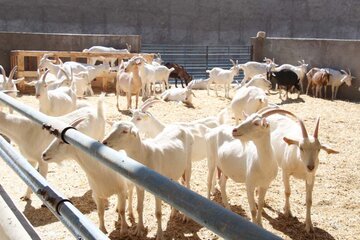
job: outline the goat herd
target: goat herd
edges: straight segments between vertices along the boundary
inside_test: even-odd
[[[306,232],[314,231],[311,216],[312,194],[316,173],[319,163],[318,155],[321,149],[330,154],[339,153],[319,140],[319,118],[312,134],[308,132],[303,121],[293,113],[269,102],[268,97],[269,90],[276,85],[281,99],[281,89],[285,88],[287,92],[297,89],[299,93],[304,89],[305,75],[308,80],[307,93],[310,87],[321,97],[321,88],[332,87],[332,98],[336,97],[337,88],[344,82],[350,87],[352,77],[350,71],[314,68],[307,72],[307,64],[302,60],[299,66],[285,64],[278,67],[272,60],[266,58],[264,63],[252,62],[241,64],[232,60],[233,66],[228,70],[215,67],[209,71],[209,79],[193,80],[180,65],[174,64],[161,65],[161,61],[147,62],[142,56],[135,56],[125,63],[121,61],[116,69],[116,99],[124,91],[127,96],[127,109],[131,109],[132,117],[130,121],[119,121],[112,124],[111,130],[105,134],[106,119],[103,105],[104,97],[100,95],[96,109],[83,98],[86,93],[92,95],[91,82],[94,78],[108,73],[114,69],[114,62],[95,65],[67,62],[57,64],[45,54],[39,64],[39,79],[26,84],[35,86],[40,111],[75,127],[80,131],[108,146],[124,153],[148,167],[176,181],[181,179],[184,185],[190,189],[192,162],[208,159],[207,194],[208,199],[215,191],[216,181],[218,177],[222,201],[225,207],[230,209],[226,192],[226,183],[229,178],[245,185],[252,221],[262,227],[262,211],[267,190],[281,167],[285,192],[284,216],[291,216],[290,201],[290,176],[305,180],[306,186],[306,213],[305,228]],[[18,147],[23,156],[46,177],[48,170],[48,163],[54,162],[58,163],[66,159],[75,160],[86,174],[98,212],[100,229],[105,233],[104,213],[108,198],[114,194],[118,196],[118,210],[122,235],[128,234],[128,226],[125,216],[125,208],[127,198],[129,215],[133,218],[132,203],[132,195],[135,185],[123,177],[77,149],[54,138],[25,117],[13,114],[10,109],[10,113],[0,112],[0,132],[10,138]],[[230,104],[215,116],[210,116],[190,122],[163,123],[148,111],[151,106],[166,101],[177,101],[192,105],[193,89],[206,89],[209,95],[209,85],[214,83],[217,96],[219,83],[224,85],[225,97],[230,98],[231,83],[240,70],[244,71],[244,79],[236,89]],[[14,79],[15,67],[7,78],[3,67],[1,81],[2,90],[16,98],[16,84],[23,79]],[[145,231],[143,216],[144,189],[137,187],[138,211],[137,225],[134,234],[141,236]],[[156,198],[155,214],[157,221],[157,239],[163,239],[161,200]],[[169,88],[168,79],[175,74],[188,85],[184,88]],[[160,98],[154,97],[156,90],[155,82],[160,82]],[[138,109],[138,98],[140,94],[147,100]],[[132,110],[131,95],[136,95],[136,108]],[[31,191],[29,188],[21,199],[26,200],[30,199]],[[235,120],[236,125],[228,123],[232,121],[231,115]],[[174,208],[170,215],[177,214]]]

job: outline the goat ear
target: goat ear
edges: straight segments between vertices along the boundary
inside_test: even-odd
[[[265,119],[267,118],[262,118],[261,122],[261,126],[265,127],[266,128],[270,127],[269,126],[269,124],[267,120]]]
[[[106,119],[106,123],[110,125],[111,127],[114,123],[114,121],[113,121]]]
[[[329,154],[336,154],[340,152],[338,151],[337,151],[326,145],[323,145],[322,143],[321,148],[321,149],[325,151]]]
[[[23,77],[21,78],[15,79],[12,81],[16,84],[17,84],[24,80],[26,78]]]
[[[194,93],[194,92],[191,91],[191,93],[195,98],[196,96]]]
[[[135,138],[138,134],[138,132],[136,128],[132,127],[130,130],[130,132]]]
[[[298,146],[299,144],[299,142],[295,140],[290,139],[286,137],[284,137],[283,140],[289,145],[293,144]]]
[[[249,116],[246,112],[242,111],[243,116],[246,118],[250,117]]]

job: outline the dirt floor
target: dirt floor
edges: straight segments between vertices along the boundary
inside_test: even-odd
[[[320,164],[317,173],[313,196],[312,218],[316,233],[308,234],[304,231],[305,210],[305,185],[303,181],[292,179],[291,184],[292,191],[291,200],[291,205],[294,218],[287,218],[283,217],[284,196],[280,170],[277,177],[270,187],[266,196],[266,202],[267,206],[263,215],[263,224],[265,229],[283,238],[300,240],[305,239],[360,239],[360,150],[359,146],[360,128],[360,104],[339,100],[333,101],[313,98],[302,94],[300,99],[296,99],[296,95],[291,95],[292,100],[283,103],[281,107],[291,111],[303,118],[309,132],[313,131],[316,117],[321,116],[319,138],[322,143],[326,143],[341,152],[336,155],[328,155],[324,152],[320,152]],[[19,199],[25,191],[25,185],[4,162],[0,161],[1,183],[18,207],[30,221],[42,239],[74,239],[69,231],[45,208],[41,208],[41,201],[33,194],[32,201],[24,202]],[[96,210],[86,178],[81,168],[75,162],[69,161],[60,165],[50,164],[48,177],[48,181],[71,200],[77,208],[97,225],[98,221]],[[215,97],[214,91],[208,96],[205,91],[197,90],[194,102],[195,108],[188,108],[181,104],[172,102],[156,104],[150,109],[151,113],[165,123],[170,123],[176,121],[189,121],[216,114],[223,108],[229,104],[230,100],[224,98],[224,92],[220,91],[220,97]],[[179,218],[169,219],[170,209],[167,204],[163,204],[163,228],[166,239],[220,239],[214,233],[192,221],[184,224]],[[227,190],[231,207],[233,211],[248,219],[250,217],[244,184],[236,184],[229,179]],[[144,214],[144,223],[148,230],[146,237],[140,238],[129,235],[124,239],[154,239],[156,231],[156,221],[154,213],[154,200],[150,194],[146,194]],[[191,186],[193,190],[206,197],[206,188],[207,164],[204,160],[193,164],[193,170]],[[110,200],[109,208],[105,213],[105,221],[110,239],[120,239],[120,229],[116,223],[117,215],[115,211],[116,200],[113,196]],[[124,120],[129,119],[126,111],[119,112],[115,107],[115,95],[109,94],[105,100],[107,118],[112,121],[120,119]],[[37,108],[38,101],[32,96],[23,96],[18,99],[27,104]],[[270,101],[277,104],[281,103],[277,95],[271,95]],[[218,190],[212,200],[221,203],[221,198]],[[87,98],[95,106],[98,96]],[[121,97],[120,106],[124,109],[126,105],[125,98]],[[131,230],[135,229],[135,224],[128,219],[128,224],[132,225]]]

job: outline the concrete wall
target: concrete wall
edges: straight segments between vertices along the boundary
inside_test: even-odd
[[[141,45],[141,41],[140,36],[131,36],[109,35],[97,35],[59,34],[49,34],[27,33],[10,33],[0,32],[0,63],[9,74],[10,68],[10,50],[36,50],[81,51],[85,48],[88,48],[95,45],[99,45],[112,46],[116,48],[126,48],[126,42],[132,46],[131,52],[139,52]]]
[[[142,35],[142,43],[193,44],[249,44],[249,38],[253,36],[260,30],[266,31],[268,36],[293,38],[300,37],[351,39],[360,39],[360,23],[359,18],[360,0],[341,1],[337,0],[200,0],[154,0],[150,1],[146,0],[60,0],[0,0],[0,31],[97,34]]]
[[[289,63],[294,65],[298,65],[297,61],[303,59],[309,64],[309,69],[313,67],[328,67],[336,69],[350,69],[353,76],[354,76],[358,79],[353,80],[351,88],[344,84],[339,88],[338,95],[338,99],[346,99],[360,101],[360,93],[358,89],[360,86],[360,40],[345,40],[323,39],[297,39],[275,38],[267,38],[263,39],[253,38],[251,40],[253,47],[253,59],[256,61],[262,61],[263,57],[275,58],[276,63],[279,64]]]

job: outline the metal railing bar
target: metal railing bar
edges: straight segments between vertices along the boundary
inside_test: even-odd
[[[30,165],[28,161],[17,152],[4,138],[0,136],[0,155],[2,158],[34,192],[54,215],[62,222],[77,239],[87,239],[91,240],[104,239],[108,239],[106,235],[105,235],[89,220],[68,200],[50,186],[44,178]]]

